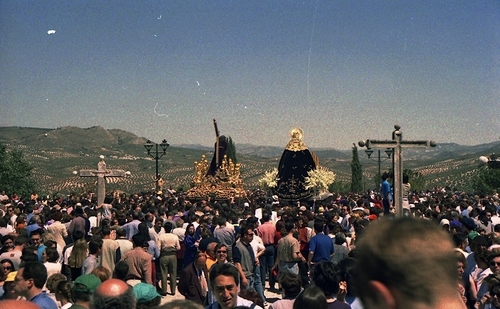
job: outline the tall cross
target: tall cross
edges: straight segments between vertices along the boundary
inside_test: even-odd
[[[402,188],[403,180],[403,171],[402,148],[412,148],[431,147],[435,147],[436,143],[433,141],[418,140],[414,141],[406,141],[402,140],[401,125],[394,125],[395,129],[392,134],[392,140],[371,140],[361,141],[357,144],[361,147],[366,146],[367,149],[374,148],[389,148],[393,149],[394,192],[394,203],[396,210],[396,216],[403,217],[403,206],[402,208],[403,192]]]
[[[105,194],[105,185],[106,181],[105,178],[110,177],[124,177],[128,174],[123,170],[108,170],[102,154],[100,160],[97,165],[97,170],[79,170],[79,177],[97,177],[97,206],[104,204]]]

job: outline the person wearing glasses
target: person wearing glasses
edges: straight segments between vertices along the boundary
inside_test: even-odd
[[[42,290],[47,279],[47,271],[44,265],[40,262],[36,261],[37,262],[27,262],[22,264],[16,275],[13,288],[17,295],[23,296],[29,301],[34,303],[43,309],[58,309],[56,302],[46,293]]]
[[[226,245],[222,243],[218,243],[215,248],[214,250],[216,255],[216,263],[214,264],[221,264],[230,263],[227,258],[228,254],[228,249]]]
[[[40,261],[42,261],[42,255],[46,248],[46,247],[43,242],[43,236],[44,232],[42,228],[40,228],[31,232],[30,238],[31,240],[31,245],[37,249],[37,254],[39,262]]]
[[[0,263],[3,267],[5,276],[6,276],[11,272],[15,271],[14,263],[9,259],[2,259],[0,262]]]

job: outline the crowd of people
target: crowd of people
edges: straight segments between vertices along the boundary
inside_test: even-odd
[[[325,200],[295,203],[280,201],[277,196],[268,197],[262,192],[249,192],[247,201],[188,200],[184,194],[171,191],[107,196],[103,204],[97,206],[95,196],[89,194],[50,198],[40,198],[35,194],[27,198],[0,194],[0,231],[2,246],[0,250],[0,296],[4,304],[17,301],[29,302],[46,309],[69,308],[195,308],[226,309],[238,307],[283,309],[288,308],[305,308],[310,305],[328,308],[500,308],[500,208],[498,195],[479,196],[437,187],[434,191],[410,192],[404,218],[396,218],[393,207],[385,203],[382,194],[367,192],[363,194],[334,195]],[[266,289],[282,295],[281,299],[266,299]],[[182,303],[173,300],[177,292],[186,298]]]

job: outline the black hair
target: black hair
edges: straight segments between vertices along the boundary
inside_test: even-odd
[[[165,232],[170,233],[172,231],[173,227],[173,225],[171,221],[167,221],[164,225]]]
[[[320,288],[323,292],[327,298],[335,297],[338,292],[339,281],[341,281],[339,268],[333,263],[329,261],[322,261],[322,262],[315,264],[312,277],[314,284]]]
[[[46,282],[47,278],[47,270],[45,266],[41,262],[37,261],[31,261],[29,262],[24,262],[20,265],[20,269],[23,268],[22,276],[24,280],[33,279],[35,287],[39,289],[43,288]]]
[[[57,250],[51,247],[48,247],[44,250],[46,251],[47,259],[48,262],[57,262],[57,261],[59,258],[59,254]]]
[[[91,239],[88,244],[89,252],[89,254],[96,254],[100,248],[102,248],[103,243],[102,240]]]
[[[221,264],[217,264],[217,263],[212,266],[209,276],[210,280],[210,284],[212,288],[215,286],[215,278],[221,275],[231,277],[233,277],[235,282],[238,287],[239,285],[239,274],[237,268],[233,265],[229,263]]]
[[[125,281],[127,277],[129,269],[129,267],[128,265],[124,260],[117,262],[115,266],[113,277],[117,279]]]

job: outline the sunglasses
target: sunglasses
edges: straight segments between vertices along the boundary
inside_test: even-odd
[[[491,266],[500,266],[500,262],[495,262],[493,261],[488,264]]]
[[[8,266],[9,267],[4,267],[4,270],[12,270],[12,267]]]
[[[227,251],[219,250],[218,249],[217,253],[225,253],[223,254],[227,253]]]

